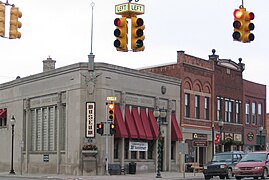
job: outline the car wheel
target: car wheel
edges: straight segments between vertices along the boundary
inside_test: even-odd
[[[233,175],[232,174],[232,169],[229,168],[226,176],[226,179],[231,179]]]
[[[208,180],[212,177],[210,176],[204,176],[205,179]]]
[[[225,179],[226,176],[224,175],[219,176],[220,179]]]
[[[241,177],[236,177],[235,176],[236,180],[241,180]]]
[[[261,178],[262,179],[266,179],[268,175],[268,172],[266,168],[263,170],[263,172]]]

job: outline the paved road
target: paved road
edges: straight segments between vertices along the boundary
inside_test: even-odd
[[[124,175],[101,176],[75,176],[55,175],[35,175],[31,174],[19,175],[10,175],[7,173],[0,173],[0,180],[12,180],[17,179],[26,180],[26,179],[30,180],[34,179],[49,180],[47,179],[54,180],[151,180],[155,179],[156,180],[156,173],[135,174],[133,175],[128,174]],[[197,174],[191,173],[184,173],[186,174],[175,172],[162,172],[162,179],[169,180],[178,180],[182,179],[191,180],[195,179],[196,180],[204,179],[203,174],[201,173],[195,173]]]

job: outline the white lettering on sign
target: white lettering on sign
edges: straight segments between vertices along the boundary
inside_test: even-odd
[[[129,151],[148,151],[148,143],[146,142],[134,142],[130,141],[129,144]]]
[[[115,13],[117,14],[118,13],[122,13],[128,11],[128,3],[124,4],[120,4],[115,6]]]
[[[134,12],[143,13],[144,13],[144,5],[138,4],[130,4],[130,11]]]

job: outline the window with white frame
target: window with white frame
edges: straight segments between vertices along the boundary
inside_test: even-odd
[[[235,123],[238,123],[236,124],[240,123],[240,114],[241,110],[240,112],[241,103],[237,101],[236,104],[236,109],[235,107],[236,112]]]
[[[228,106],[229,104],[228,111],[228,122],[233,122],[233,101],[229,101],[229,102]]]
[[[199,95],[195,95],[195,117],[196,119],[200,119],[200,96]]]
[[[252,112],[251,110],[252,118],[252,124],[255,125],[256,125],[256,121],[257,123],[256,118],[256,103],[254,102],[252,102]]]
[[[260,102],[258,105],[258,118],[259,126],[263,126],[262,112],[262,105]]]
[[[250,109],[250,104],[248,103],[246,103],[245,112],[245,123],[248,124],[250,123],[250,113],[249,115]]]
[[[184,113],[185,111],[184,116],[186,117],[190,117],[190,94],[186,93],[185,94],[185,109]]]
[[[222,109],[221,102],[222,104],[222,99],[218,98],[220,99],[217,99],[217,119],[219,122],[221,118],[222,120],[221,111],[221,107]]]
[[[205,103],[204,106],[204,116],[206,117],[203,117],[207,120],[209,120],[209,97],[205,97],[204,102]]]
[[[229,101],[227,100],[225,100],[225,122],[228,122],[229,118]]]

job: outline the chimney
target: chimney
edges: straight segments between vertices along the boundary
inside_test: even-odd
[[[55,65],[56,61],[55,60],[51,60],[53,59],[49,56],[46,60],[43,60],[43,72],[48,72],[46,71],[54,70],[55,69]]]

